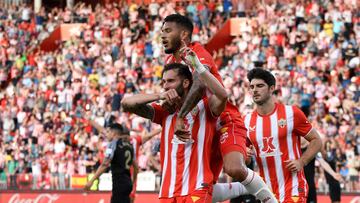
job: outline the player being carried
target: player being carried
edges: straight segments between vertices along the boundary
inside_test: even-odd
[[[229,195],[236,196],[247,193],[252,194],[262,201],[276,202],[275,197],[260,176],[255,173],[246,167],[245,163],[246,155],[246,128],[237,107],[227,101],[224,112],[218,118],[216,124],[216,128],[219,138],[220,150],[214,148],[212,168],[215,174],[213,182],[216,182],[219,174],[222,169],[222,161],[224,164],[224,171],[233,178],[241,181],[241,184],[233,182],[230,188],[228,184],[216,184],[214,188],[214,201],[220,201],[229,197]],[[196,55],[190,65],[207,69],[222,84],[222,80],[212,56],[207,52],[203,46],[198,43],[191,43],[191,38],[193,30],[193,25],[190,19],[179,14],[173,14],[166,17],[163,23],[161,37],[166,54],[169,54],[165,61],[166,64],[177,62],[178,63],[186,63],[185,58],[191,50]],[[186,127],[187,120],[186,116],[197,105],[200,100],[207,97],[206,94],[211,95],[204,84],[199,78],[199,73],[193,72],[193,83],[179,111],[176,115],[175,133],[179,139],[185,142],[191,141],[190,133],[190,129]],[[171,107],[172,103],[164,103],[164,107]]]

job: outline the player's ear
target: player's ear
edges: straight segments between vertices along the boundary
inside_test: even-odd
[[[186,41],[189,37],[189,32],[185,30],[182,30],[180,34],[180,37],[182,41]]]
[[[184,79],[183,82],[183,86],[185,89],[190,87],[190,81],[188,79]]]
[[[275,89],[275,85],[271,85],[270,88],[270,92],[273,93],[274,93]]]

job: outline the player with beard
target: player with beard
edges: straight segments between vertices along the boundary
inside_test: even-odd
[[[252,194],[262,201],[276,202],[275,197],[261,178],[261,177],[246,167],[245,163],[246,153],[246,129],[237,107],[227,101],[225,110],[219,117],[216,124],[216,128],[220,145],[220,149],[214,147],[212,163],[212,169],[216,175],[213,182],[216,182],[219,174],[222,169],[222,161],[224,164],[224,171],[233,178],[241,181],[241,184],[235,183],[231,185],[227,184],[216,184],[214,188],[214,201],[221,201],[244,194],[248,193]],[[191,38],[193,30],[193,25],[190,19],[184,16],[177,14],[173,14],[166,17],[163,23],[161,36],[166,54],[169,54],[165,61],[166,64],[173,63],[187,63],[185,59],[190,50],[195,53],[195,63],[190,65],[194,67],[203,67],[209,70],[221,84],[222,80],[218,72],[216,65],[211,55],[207,52],[203,46],[198,43],[191,43]],[[210,92],[206,95],[207,88],[199,78],[198,72],[193,72],[193,84],[190,89],[179,112],[178,112],[174,131],[177,137],[185,143],[191,141],[190,130],[186,127],[187,120],[185,116],[194,108],[201,99],[205,98],[211,94]],[[165,103],[164,108],[173,104]]]
[[[213,93],[210,98],[204,97],[191,112],[186,115],[187,123],[193,142],[189,142],[185,144],[179,142],[174,133],[177,115],[192,85],[192,74],[187,65],[176,63],[165,65],[162,76],[162,85],[164,92],[157,94],[138,94],[123,98],[122,103],[124,111],[134,113],[145,118],[150,119],[154,122],[162,126],[160,153],[162,172],[162,178],[161,187],[159,195],[161,203],[192,202],[200,203],[203,202],[210,203],[212,200],[212,187],[214,178],[214,174],[210,166],[213,144],[218,145],[218,142],[214,142],[216,136],[215,126],[217,118],[225,108],[227,97],[226,91],[223,87],[210,72],[205,69],[194,67],[196,71],[207,86]],[[170,113],[154,101],[165,101],[174,105],[176,111]],[[187,57],[188,61],[192,61],[195,54],[190,53]]]

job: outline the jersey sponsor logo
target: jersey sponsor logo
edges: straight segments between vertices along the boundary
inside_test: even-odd
[[[278,124],[280,128],[284,128],[285,127],[287,123],[285,119],[279,119],[278,122]]]
[[[264,157],[275,156],[282,155],[282,153],[277,150],[273,143],[273,137],[264,137],[263,140],[263,148],[261,150],[260,157]]]

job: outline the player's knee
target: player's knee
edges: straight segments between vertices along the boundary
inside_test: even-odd
[[[227,162],[225,163],[224,164],[224,170],[227,174],[233,178],[237,179],[237,180],[241,181],[245,179],[247,174],[247,170],[246,165],[240,162]]]

